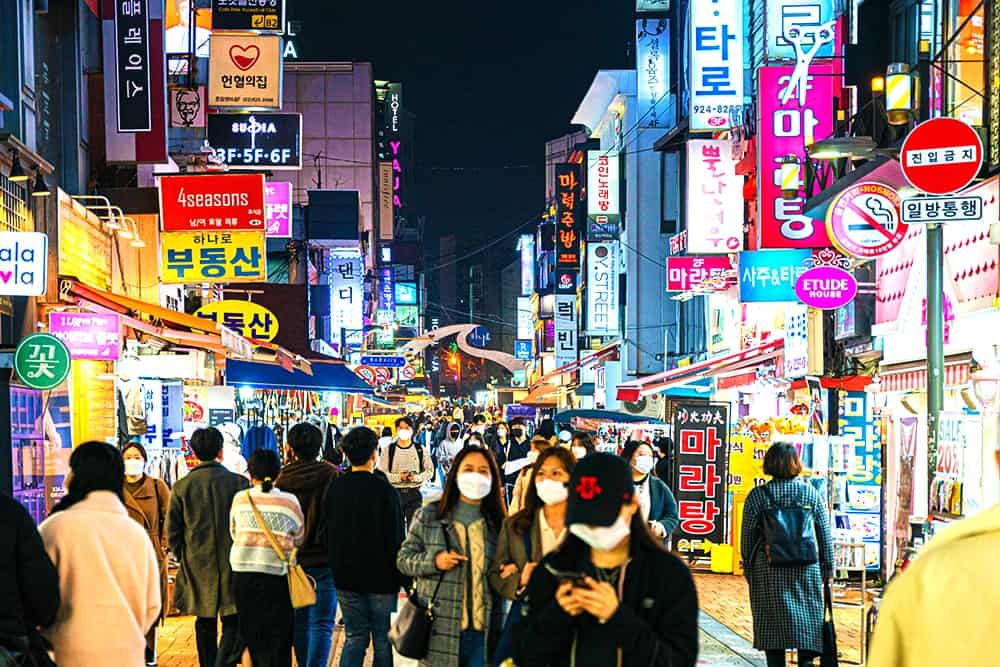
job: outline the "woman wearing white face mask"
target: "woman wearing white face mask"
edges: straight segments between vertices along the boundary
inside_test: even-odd
[[[530,448],[526,458],[527,464],[519,473],[511,496],[510,513],[515,514],[524,508],[531,480],[533,468],[541,453],[554,446],[551,440],[537,435],[531,439]]]
[[[698,602],[689,569],[654,540],[641,516],[630,469],[623,459],[598,452],[578,462],[571,475],[565,521],[569,533],[560,547],[543,559],[531,578],[524,598],[523,619],[515,625],[513,658],[518,667],[610,667],[691,667],[696,664],[698,645]]]
[[[634,440],[628,442],[624,448],[621,455],[630,465],[642,516],[649,524],[651,530],[655,536],[664,541],[668,540],[679,525],[678,505],[671,491],[664,482],[652,474],[656,462],[650,445]]]
[[[571,442],[571,450],[575,457],[578,461],[595,452],[595,446],[591,436],[584,432],[579,431],[574,433]]]
[[[125,474],[123,498],[128,515],[145,529],[150,539],[159,562],[161,585],[161,598],[164,602],[164,607],[170,607],[167,595],[167,563],[166,515],[170,498],[169,488],[162,480],[148,476],[144,472],[148,459],[145,449],[139,443],[129,442],[122,452]],[[156,664],[156,624],[147,632],[146,664]]]
[[[415,579],[414,584],[421,599],[433,604],[434,616],[428,654],[420,664],[425,667],[486,667],[497,643],[501,627],[502,605],[490,588],[487,574],[496,549],[498,533],[506,514],[499,469],[492,454],[484,448],[466,447],[457,454],[445,484],[442,497],[438,503],[424,506],[414,516],[410,530],[398,554],[397,566],[401,574]]]

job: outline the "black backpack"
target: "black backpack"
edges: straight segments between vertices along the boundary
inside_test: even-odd
[[[800,567],[818,563],[818,547],[812,505],[797,505],[785,507],[778,505],[767,484],[760,487],[770,504],[759,514],[759,521],[763,535],[764,549],[771,567],[780,568]]]

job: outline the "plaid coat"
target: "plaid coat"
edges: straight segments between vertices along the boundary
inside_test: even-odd
[[[464,554],[458,535],[449,517],[438,519],[437,504],[430,504],[423,507],[414,514],[409,532],[398,554],[397,565],[402,575],[414,578],[418,594],[424,601],[430,601],[441,574],[433,563],[437,554],[448,549]],[[465,570],[470,563],[466,561],[446,573],[434,603],[435,615],[427,658],[419,663],[424,667],[459,667],[462,612],[465,595]],[[487,524],[484,579],[483,583],[486,594],[487,642],[487,666],[502,629],[502,606],[498,597],[493,594],[485,576],[496,552],[497,532],[489,529]]]
[[[770,505],[761,488],[754,489],[747,498],[742,521],[741,553],[749,586],[754,628],[754,647],[760,650],[797,648],[818,652],[822,651],[822,628],[824,613],[823,578],[832,575],[833,551],[830,525],[825,499],[810,485],[797,479],[769,481],[768,487],[780,506],[812,505],[820,562],[809,566],[786,568],[770,568],[764,548],[763,536],[758,520],[760,513]]]

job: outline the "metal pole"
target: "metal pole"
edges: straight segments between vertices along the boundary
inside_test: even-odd
[[[927,274],[926,287],[927,335],[928,439],[928,471],[931,478],[936,467],[939,436],[939,421],[944,402],[944,367],[943,336],[944,332],[943,293],[943,228],[938,224],[929,224],[926,233]],[[919,57],[920,121],[929,119],[930,50],[928,42],[921,41]]]

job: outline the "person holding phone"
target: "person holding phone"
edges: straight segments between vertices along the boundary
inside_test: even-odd
[[[658,539],[667,542],[679,525],[679,514],[677,502],[666,483],[652,474],[655,466],[655,460],[651,446],[643,442],[633,440],[628,442],[622,450],[621,457],[629,462],[642,517],[647,521],[651,531]]]
[[[687,567],[653,538],[641,513],[630,466],[621,458],[597,452],[577,463],[570,477],[565,521],[568,534],[560,547],[543,559],[530,578],[524,598],[521,621],[514,627],[513,660],[520,667],[584,667],[631,666],[690,667],[696,664],[698,648],[698,603],[694,583]]]

